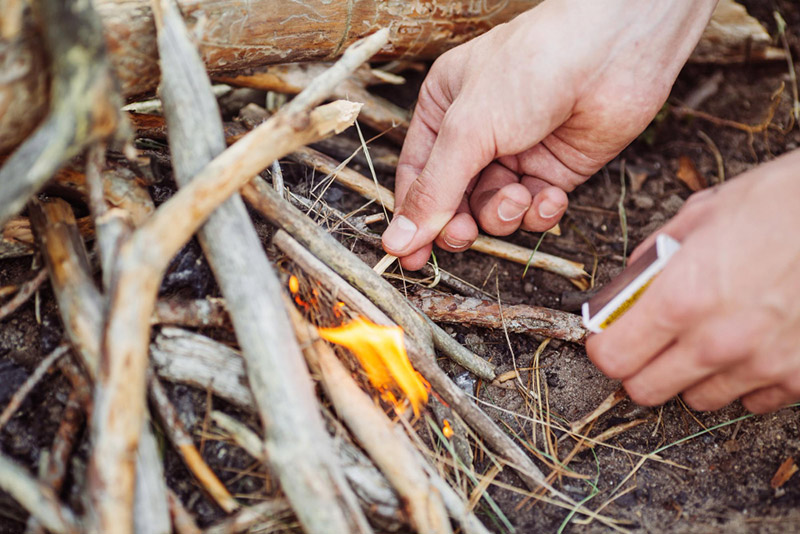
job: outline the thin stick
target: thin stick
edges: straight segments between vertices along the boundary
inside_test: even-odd
[[[590,413],[578,420],[570,424],[570,431],[577,434],[581,433],[583,429],[596,420],[601,416],[609,411],[627,397],[627,395],[623,387],[620,387],[608,396]]]
[[[180,420],[176,409],[169,399],[165,391],[157,378],[151,378],[150,383],[150,400],[156,408],[166,434],[183,459],[186,466],[194,475],[197,480],[213,499],[225,512],[230,513],[238,509],[239,505],[203,459]]]
[[[58,500],[52,489],[35,480],[25,469],[4,455],[0,453],[0,488],[6,492],[42,524],[48,530],[57,534],[79,534],[82,530],[72,512],[61,504]]]
[[[189,299],[170,298],[157,301],[155,310],[151,320],[151,324],[172,325],[194,328],[213,327],[230,327],[230,319],[225,301],[219,298]]]
[[[69,345],[62,344],[43,359],[33,372],[22,385],[14,394],[0,416],[0,431],[13,416],[16,411],[22,404],[32,390],[49,370],[54,363],[69,350]]]
[[[445,294],[431,290],[421,289],[416,294],[408,297],[414,304],[433,321],[450,323],[465,324],[496,329],[506,328],[510,332],[560,339],[572,342],[583,343],[588,333],[582,324],[579,316],[553,309],[526,305],[506,305],[501,307],[496,301],[477,299]]]
[[[538,251],[531,257],[532,253],[530,249],[481,235],[471,247],[471,249],[525,265],[528,265],[550,271],[565,277],[582,290],[588,288],[588,275],[583,269],[583,265]],[[395,208],[394,194],[389,190],[350,168],[341,165],[331,158],[308,147],[293,152],[289,157],[294,160],[331,175],[342,185],[371,200],[375,200],[388,210],[393,212]]]
[[[33,279],[26,282],[21,286],[14,297],[0,307],[0,321],[13,313],[33,295],[41,286],[44,281],[47,277],[47,270],[42,268]]]
[[[171,490],[167,490],[167,496],[171,519],[177,534],[202,534],[202,530],[197,525],[190,513],[186,509],[178,496]]]

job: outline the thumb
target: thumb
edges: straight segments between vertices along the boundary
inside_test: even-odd
[[[395,211],[395,217],[383,235],[383,244],[388,253],[403,257],[432,242],[453,216],[460,204],[470,180],[493,160],[495,148],[486,128],[481,126],[480,113],[474,105],[464,104],[463,99],[457,98],[446,112],[438,130],[431,128],[435,140],[422,169],[414,165],[415,158],[418,162],[419,154],[412,153],[415,149],[412,127],[409,128],[409,135],[398,165],[396,190],[398,205]]]

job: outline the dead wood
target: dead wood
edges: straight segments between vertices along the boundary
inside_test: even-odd
[[[61,504],[51,488],[37,481],[22,467],[4,455],[0,453],[0,488],[11,496],[47,529],[56,534],[78,534],[82,531],[76,519],[70,510]]]
[[[583,265],[538,251],[534,254],[532,250],[486,236],[480,235],[470,249],[512,261],[550,271],[565,277],[581,289],[588,288],[589,275],[583,270]],[[394,211],[394,193],[365,176],[310,148],[304,148],[291,154],[290,158],[334,177],[337,182],[369,199],[374,200],[385,207],[389,211]]]
[[[169,399],[166,392],[156,377],[152,377],[149,384],[150,400],[155,408],[165,434],[181,456],[185,465],[208,494],[225,512],[230,513],[240,508],[239,504],[203,459],[193,442],[191,437],[181,422],[177,410]]]
[[[0,231],[0,260],[28,256],[34,253],[36,249],[36,245],[29,218],[17,216],[10,219]],[[86,239],[92,239],[94,236],[94,227],[90,217],[86,216],[76,220],[80,234]]]
[[[21,285],[14,296],[0,307],[0,321],[12,314],[30,298],[40,287],[47,277],[47,273],[44,269],[39,271],[35,277]]]
[[[385,43],[387,32],[379,33],[351,47],[338,63],[273,117],[243,137],[204,167],[192,181],[161,206],[120,248],[108,307],[109,311],[100,377],[95,395],[95,410],[91,425],[95,446],[89,466],[89,488],[96,519],[94,529],[110,533],[129,532],[132,522],[133,456],[143,419],[150,317],[154,308],[159,282],[170,260],[213,211],[240,187],[276,159],[298,147],[339,131],[353,123],[359,104],[337,102],[313,109],[337,83]]]
[[[364,75],[365,70],[370,73],[375,72],[366,68],[362,68],[338,85],[331,95],[335,98],[357,102],[364,104],[359,116],[359,120],[398,143],[402,143],[407,131],[410,120],[410,112],[383,98],[371,94],[366,88],[367,83],[374,82],[374,78]],[[314,63],[298,64],[275,65],[251,74],[243,74],[235,77],[217,76],[216,80],[234,86],[253,88],[289,94],[297,94],[310,84],[317,75],[326,69],[329,65],[324,63]]]
[[[336,298],[341,299],[355,309],[366,309],[370,303],[364,296],[282,230],[279,230],[273,238],[273,242],[307,272],[325,284]],[[493,380],[495,376],[495,366],[479,357],[455,341],[442,331],[445,337],[451,340],[451,344],[441,343],[436,344],[446,355],[467,369],[479,376],[488,380]],[[374,323],[387,325],[394,324],[387,316],[379,317],[372,317]],[[438,326],[429,323],[435,344],[441,338]]]
[[[279,298],[281,285],[261,246],[261,242],[238,194],[234,194],[211,215],[200,231],[200,240],[223,295],[229,304],[229,310],[265,431],[264,447],[269,451],[270,463],[301,522],[309,532],[369,532],[370,528],[337,463],[319,411],[312,383]],[[213,157],[225,150],[226,144],[220,113],[207,76],[175,6],[163,1],[156,11],[161,68],[164,73],[159,92],[163,101],[176,180],[182,187]],[[217,500],[228,512],[233,511]],[[325,70],[314,77],[325,76]]]
[[[342,437],[335,439],[336,453],[348,480],[372,519],[397,527],[399,523],[407,524],[400,515],[402,506],[396,494],[383,475],[360,449]],[[243,423],[221,412],[214,411],[211,415],[212,419],[218,427],[230,435],[232,440],[254,458],[265,464],[269,462],[262,445],[263,439]],[[335,424],[339,422],[329,421]]]
[[[102,297],[91,276],[88,256],[71,207],[61,199],[53,198],[43,202],[35,201],[28,206],[31,220],[47,270],[59,309],[60,316],[71,345],[76,351],[82,364],[92,379],[96,376],[99,363],[103,303]]]
[[[248,386],[247,377],[241,355],[238,351],[200,334],[172,327],[164,327],[160,331],[151,347],[152,364],[158,376],[169,381],[188,384],[202,390],[212,390],[214,394],[240,408],[250,412],[255,411],[255,400]]]
[[[502,305],[495,301],[450,295],[430,290],[421,289],[414,295],[409,297],[412,302],[433,321],[471,325],[487,328],[504,329],[511,332],[558,339],[579,343],[583,343],[588,333],[582,324],[580,316],[548,308],[525,305]]]
[[[8,158],[0,169],[0,226],[19,212],[35,192],[68,160],[77,155],[87,146],[97,140],[107,138],[114,134],[121,119],[120,113],[121,100],[115,89],[115,83],[108,68],[102,24],[91,3],[76,5],[67,0],[46,0],[38,3],[37,13],[41,17],[44,51],[51,61],[50,111],[38,129]]]
[[[155,311],[151,319],[151,324],[173,325],[193,328],[214,327],[227,328],[231,326],[226,305],[222,299],[217,298],[195,299],[185,299],[171,298],[159,300],[156,304]]]

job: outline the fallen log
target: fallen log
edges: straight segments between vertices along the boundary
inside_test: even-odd
[[[363,0],[356,2],[286,2],[279,0],[252,0],[244,4],[234,0],[179,0],[179,6],[191,34],[199,47],[202,59],[211,75],[244,74],[260,66],[301,61],[329,61],[339,56],[349,44],[381,27],[390,27],[390,44],[382,49],[378,59],[432,58],[537,5],[540,0],[512,0],[484,2],[457,2],[434,0],[422,3]],[[0,4],[4,26],[14,26],[16,30],[0,32],[0,56],[10,58],[4,64],[16,66],[0,76],[0,154],[9,152],[29,135],[45,114],[47,107],[47,77],[45,56],[31,13],[19,14],[14,25],[3,0]],[[155,27],[148,0],[99,0],[95,3],[104,28],[111,62],[123,94],[127,98],[154,91],[159,79]],[[783,52],[771,46],[771,39],[767,31],[740,6],[731,0],[722,0],[693,60],[714,63],[783,59]]]

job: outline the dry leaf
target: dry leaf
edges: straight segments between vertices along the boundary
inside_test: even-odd
[[[694,192],[699,191],[708,187],[708,183],[705,177],[699,172],[690,158],[686,156],[680,156],[678,163],[677,178],[686,185]]]
[[[784,485],[798,470],[798,467],[792,457],[788,457],[780,466],[772,478],[770,484],[773,489],[777,489]]]

